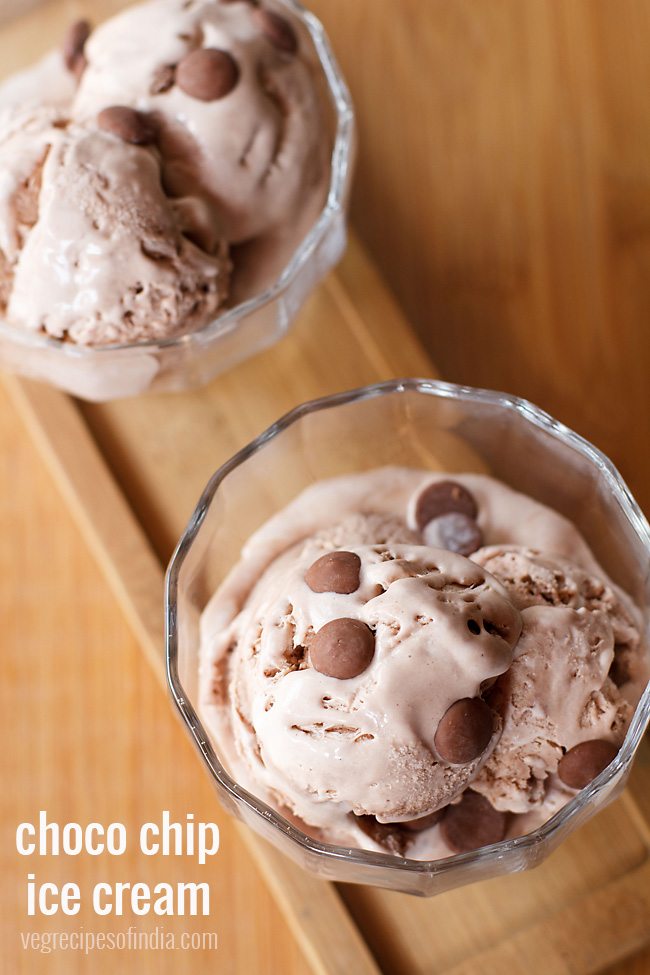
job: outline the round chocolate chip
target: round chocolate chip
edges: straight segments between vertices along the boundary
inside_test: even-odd
[[[305,574],[305,581],[312,591],[317,593],[332,592],[342,594],[351,594],[358,589],[360,581],[360,572],[361,560],[357,554],[346,551],[335,551],[324,555],[315,561],[309,568]]]
[[[458,853],[467,852],[499,842],[504,839],[508,815],[493,808],[484,796],[466,789],[459,803],[446,807],[446,813],[441,822],[440,829],[444,840],[451,850]]]
[[[494,714],[486,703],[480,698],[465,698],[457,701],[449,707],[439,722],[434,738],[434,742],[437,753],[442,760],[451,764],[466,764],[473,761],[480,756],[489,743],[494,731]]]
[[[446,809],[439,809],[434,812],[416,819],[405,821],[400,824],[402,828],[410,832],[419,832],[434,826],[443,818]]]
[[[258,8],[253,11],[254,20],[262,32],[275,47],[285,53],[293,55],[298,51],[298,40],[295,30],[288,20],[276,13],[265,8]]]
[[[473,496],[467,489],[457,482],[447,480],[431,483],[424,488],[417,499],[415,510],[415,518],[417,526],[421,529],[435,518],[453,512],[461,513],[472,519],[476,518],[478,511],[477,505]]]
[[[100,129],[109,133],[128,143],[139,145],[147,145],[155,142],[156,136],[155,124],[149,115],[126,106],[112,106],[102,110],[99,114],[97,119]]]
[[[79,20],[70,25],[64,39],[62,47],[64,63],[67,69],[74,73],[78,73],[79,69],[85,65],[84,50],[85,44],[91,32],[91,24],[86,20]]]
[[[617,754],[619,748],[610,742],[600,739],[593,739],[582,742],[567,751],[560,761],[558,767],[558,775],[562,782],[571,788],[578,789],[584,788],[606,768]]]
[[[195,99],[208,102],[221,99],[227,95],[236,87],[240,75],[239,66],[233,57],[227,51],[211,48],[193,50],[180,61],[176,69],[176,83],[186,94]]]
[[[327,676],[342,679],[348,679],[359,675],[368,667],[374,655],[375,639],[372,630],[362,621],[349,618],[340,618],[331,621],[323,626],[314,636],[310,645],[310,661],[315,670]]]
[[[474,519],[460,512],[450,512],[435,518],[426,525],[423,530],[423,539],[426,544],[463,555],[468,556],[482,546],[483,540],[482,532]]]
[[[404,856],[408,842],[408,836],[401,828],[402,824],[387,824],[381,823],[372,815],[359,815],[353,814],[356,822],[360,829],[376,843],[396,855]]]

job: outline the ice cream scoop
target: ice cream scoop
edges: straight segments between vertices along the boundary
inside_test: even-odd
[[[217,310],[227,287],[228,265],[224,243],[217,244],[215,253],[209,253],[193,242],[182,200],[169,200],[160,187],[157,162],[150,150],[135,139],[118,138],[111,130],[77,131],[73,126],[53,140],[42,168],[35,221],[25,238],[15,264],[7,311],[9,318],[32,330],[44,329],[50,335],[83,344],[99,344],[163,338],[198,325]]]
[[[289,552],[263,575],[227,638],[237,643],[231,666],[230,709],[239,749],[252,774],[263,777],[298,817],[313,825],[345,832],[350,814],[375,816],[379,822],[397,822],[429,815],[458,795],[487,757],[501,730],[498,717],[481,698],[482,687],[509,667],[520,629],[520,616],[500,585],[473,563],[456,554],[419,546],[361,546],[320,556],[318,543],[309,542],[301,552]]]
[[[73,23],[59,51],[0,87],[0,309],[12,325],[85,346],[162,340],[201,328],[228,304],[247,298],[270,284],[315,220],[325,201],[331,145],[315,57],[299,20],[270,6],[219,0],[155,0],[126,10],[93,30],[87,22]]]
[[[611,762],[623,738],[647,665],[636,608],[605,576],[574,525],[549,508],[487,476],[430,474],[423,471],[386,468],[314,484],[260,528],[246,544],[240,561],[218,589],[203,616],[201,659],[202,712],[219,750],[240,782],[318,838],[426,860],[491,844],[539,825]]]
[[[634,621],[634,610],[625,597],[606,582],[563,558],[544,556],[533,550],[510,547],[493,547],[478,551],[473,558],[500,579],[522,614],[523,627],[511,668],[491,689],[489,699],[503,719],[503,733],[492,756],[473,782],[473,788],[488,798],[495,808],[520,813],[540,812],[542,821],[566,801],[568,789],[583,787],[611,762],[622,739],[633,709],[631,704],[611,676],[618,653],[635,659],[641,668],[640,636]]]
[[[162,181],[169,194],[180,197],[198,194],[216,208],[226,240],[237,244],[278,230],[315,196],[321,204],[328,149],[322,101],[314,80],[315,66],[298,24],[287,12],[243,2],[225,3],[220,0],[155,0],[124,11],[96,29],[85,44],[86,65],[74,103],[74,117],[90,124],[99,112],[111,105],[127,105],[154,115],[158,123]]]

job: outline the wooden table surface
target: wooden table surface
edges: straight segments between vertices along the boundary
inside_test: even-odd
[[[14,834],[17,823],[32,820],[41,808],[56,822],[121,821],[136,838],[139,825],[169,809],[178,819],[193,811],[197,820],[214,820],[215,794],[166,698],[153,676],[111,593],[1,386],[0,391],[0,619],[2,623],[3,678],[0,684],[0,732],[6,745],[2,750],[2,858],[0,862],[0,971],[8,973],[145,973],[223,972],[292,975],[305,972],[305,961],[244,846],[225,843],[210,878],[215,904],[210,918],[165,919],[165,928],[178,931],[218,931],[218,952],[130,953],[123,955],[96,952],[90,958],[71,952],[42,955],[21,951],[18,931],[77,930],[68,919],[26,919],[24,892],[28,869],[42,881],[76,882],[85,890],[98,879],[97,860],[91,856],[29,861],[16,856]],[[131,854],[115,859],[102,857],[101,880],[142,880],[148,883],[205,880],[191,860],[168,861]],[[88,930],[121,930],[116,919],[100,920],[87,908],[74,921]]]
[[[3,389],[0,384],[0,617],[3,627],[4,670],[0,690],[0,734],[9,745],[2,751],[3,794],[0,875],[0,972],[58,975],[177,973],[243,975],[306,975],[306,961],[244,846],[227,839],[210,877],[215,899],[210,919],[165,919],[166,930],[218,931],[219,952],[129,953],[116,957],[111,953],[37,955],[20,951],[18,931],[70,930],[70,925],[50,920],[26,921],[23,894],[28,867],[14,851],[14,827],[44,809],[58,822],[122,821],[133,836],[142,823],[168,809],[181,820],[189,810],[205,820],[215,819],[215,798],[207,777],[124,619],[114,598]],[[206,879],[188,864],[128,854],[112,863],[102,860],[102,879],[176,882]],[[29,862],[39,879],[58,882],[75,881],[84,889],[97,880],[97,860],[84,856],[73,859]],[[648,975],[650,950],[611,969],[611,975]],[[88,930],[120,930],[114,918],[104,924],[87,908],[76,919]]]
[[[489,0],[313,0],[335,40],[361,110],[362,153],[355,207],[356,222],[447,378],[490,384],[529,395],[608,449],[645,504],[650,507],[649,321],[650,317],[650,128],[648,120],[650,5],[642,0]],[[0,928],[0,970],[11,972],[144,972],[305,973],[305,961],[252,863],[240,847],[236,864],[225,851],[213,878],[216,905],[211,919],[167,923],[179,930],[218,930],[220,951],[119,956],[68,954],[38,956],[17,951],[17,930],[26,929],[22,900],[27,866],[14,852],[14,826],[43,807],[54,820],[123,820],[131,830],[163,809],[210,820],[214,810],[213,792],[166,700],[152,677],[113,599],[12,408],[0,387],[0,601],[4,660],[1,727],[4,740]],[[108,865],[106,879],[202,879],[186,865],[130,856]],[[92,859],[34,864],[39,878],[87,884],[94,873]],[[64,6],[71,18],[90,5],[67,0],[33,14],[33,53],[43,48]],[[2,36],[3,72],[25,60],[9,27]],[[648,975],[650,953],[612,969],[618,975]],[[101,923],[86,910],[78,923],[100,931]],[[38,928],[56,930],[58,925],[39,922]],[[123,720],[113,721],[118,700]]]
[[[363,241],[443,375],[451,381],[489,386],[526,396],[598,444],[617,463],[645,510],[650,511],[650,388],[650,2],[642,0],[308,0],[329,30],[359,112],[360,152],[352,216]]]

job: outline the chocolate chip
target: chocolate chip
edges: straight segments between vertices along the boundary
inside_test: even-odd
[[[236,87],[240,75],[239,66],[235,60],[227,51],[211,48],[193,50],[180,61],[176,69],[176,84],[190,97],[207,102],[221,99],[227,95]]]
[[[634,676],[634,663],[635,655],[630,644],[615,643],[614,648],[614,658],[610,667],[608,675],[609,677],[617,687],[621,687],[626,683],[632,680]]]
[[[558,775],[562,782],[571,788],[578,789],[584,788],[606,768],[614,758],[618,751],[617,746],[608,741],[600,739],[592,739],[578,744],[565,753],[558,765]]]
[[[175,75],[176,69],[174,64],[161,64],[155,70],[150,85],[149,92],[153,95],[165,93],[173,87],[175,80]]]
[[[485,690],[484,695],[486,702],[492,710],[496,712],[502,719],[504,718],[512,697],[513,691],[513,680],[511,672],[507,671],[506,673],[501,675],[494,681],[493,685]]]
[[[84,48],[89,36],[91,32],[91,24],[86,20],[79,20],[71,24],[64,38],[62,47],[64,63],[67,69],[74,74],[78,73],[80,66],[85,66]]]
[[[310,645],[310,661],[315,670],[327,676],[342,679],[348,679],[359,675],[368,667],[374,655],[375,639],[372,630],[362,621],[349,618],[338,618],[324,625],[314,636]]]
[[[419,832],[434,826],[442,819],[445,813],[445,809],[439,809],[432,813],[416,819],[405,821],[399,824],[404,829],[410,832]]]
[[[477,504],[472,494],[458,482],[448,481],[435,482],[426,486],[422,491],[417,499],[415,511],[415,518],[417,526],[421,529],[435,518],[453,512],[459,512],[474,520],[478,512]]]
[[[262,32],[275,47],[285,53],[293,55],[298,51],[298,40],[295,30],[288,20],[274,12],[263,8],[258,8],[253,11],[254,20]]]
[[[312,591],[317,593],[332,592],[342,594],[351,594],[358,589],[360,581],[360,572],[361,560],[357,554],[346,551],[335,551],[324,555],[315,561],[309,568],[305,574],[305,581]]]
[[[408,835],[400,828],[402,824],[381,824],[373,815],[357,815],[353,814],[356,822],[360,829],[375,842],[389,851],[400,856],[404,856],[408,841]]]
[[[88,65],[85,55],[81,55],[77,61],[73,71],[78,85]]]
[[[480,756],[489,743],[494,731],[494,714],[482,698],[465,698],[457,701],[449,707],[439,722],[434,738],[434,742],[437,753],[442,760],[451,764],[466,764],[473,761]]]
[[[506,833],[507,815],[493,808],[484,796],[466,789],[459,803],[446,807],[446,813],[441,822],[440,829],[444,840],[451,850],[457,853],[467,852],[502,841]]]
[[[139,145],[148,145],[156,141],[156,130],[152,119],[149,115],[126,106],[112,106],[102,110],[97,117],[98,124],[101,129],[115,136],[128,143]]]
[[[474,519],[460,512],[449,512],[430,521],[423,529],[423,539],[427,545],[445,549],[466,556],[470,555],[483,545],[483,538],[481,530]]]

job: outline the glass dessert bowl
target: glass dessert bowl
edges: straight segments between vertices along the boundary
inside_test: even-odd
[[[144,4],[125,9],[140,19],[133,29],[115,17],[85,38],[84,28],[66,39],[63,46],[21,76],[13,77],[0,96],[2,166],[20,173],[14,196],[1,199],[5,226],[0,226],[0,266],[6,310],[0,318],[0,367],[48,383],[85,399],[103,401],[147,392],[176,391],[198,386],[283,337],[309,294],[343,254],[346,242],[346,215],[354,158],[354,117],[350,97],[320,22],[295,0],[270,0],[261,5],[217,4],[202,23],[182,29],[181,18],[200,17],[206,5],[157,0],[169,30],[159,28],[142,70],[142,51],[130,38],[150,35]],[[102,202],[105,183],[113,194],[108,217]],[[169,77],[160,75],[160,60],[174,59]],[[97,168],[97,180],[84,182],[89,162]],[[242,116],[241,133],[228,141],[228,133]],[[199,57],[220,56],[222,60],[206,66]],[[112,282],[106,272],[112,264],[121,269]],[[211,177],[217,159],[226,175]],[[57,254],[51,247],[53,231],[60,236]]]
[[[612,761],[582,789],[575,788],[547,820],[523,833],[464,852],[436,851],[431,859],[409,856],[409,847],[391,852],[360,848],[352,841],[333,845],[276,802],[264,802],[245,776],[234,774],[227,742],[206,719],[199,681],[201,620],[210,601],[239,562],[243,545],[270,519],[276,517],[304,491],[327,479],[370,474],[382,468],[443,474],[475,486],[480,499],[485,474],[564,517],[586,541],[603,572],[631,597],[638,610],[639,632],[647,654],[648,564],[650,529],[615,468],[596,448],[527,402],[501,394],[424,380],[406,380],[380,384],[306,404],[287,415],[224,465],[210,480],[171,562],[167,578],[168,676],[173,695],[227,809],[303,866],[323,878],[374,885],[426,896],[472,881],[529,868],[540,862],[570,833],[621,792],[650,714],[650,686],[646,687],[630,717],[625,735]],[[479,563],[491,567],[496,553],[490,548]],[[325,590],[317,582],[308,584],[318,594]],[[320,668],[311,644],[312,668]],[[338,541],[334,548],[352,548]]]

